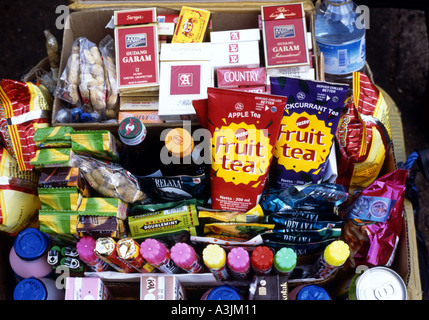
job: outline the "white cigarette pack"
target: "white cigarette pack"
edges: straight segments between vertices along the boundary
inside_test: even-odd
[[[259,41],[254,41],[244,41],[234,42],[212,43],[212,64],[214,69],[216,70],[221,67],[260,67]]]
[[[207,98],[207,88],[214,86],[213,73],[213,69],[210,61],[161,61],[160,72],[159,106],[158,113],[160,120],[197,120],[196,113],[192,103],[193,100]]]
[[[253,29],[230,30],[222,31],[212,31],[210,34],[210,39],[211,43],[223,43],[227,42],[250,41],[257,41],[261,39],[260,31],[257,27]]]

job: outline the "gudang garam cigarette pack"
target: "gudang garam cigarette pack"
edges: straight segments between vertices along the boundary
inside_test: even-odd
[[[308,53],[305,17],[302,3],[268,6],[262,6],[261,9],[265,58],[265,62],[266,68],[300,66],[304,65],[308,66],[310,62]]]
[[[134,13],[135,19],[130,18],[126,19],[132,14],[128,11],[123,19],[117,12],[115,18],[116,23],[127,23],[124,25],[115,25],[115,36],[117,71],[117,79],[119,92],[122,94],[128,94],[140,91],[144,88],[153,90],[157,89],[159,82],[158,30],[156,22],[156,14],[148,15],[148,17],[142,18],[143,13]],[[129,24],[136,20],[140,24]]]

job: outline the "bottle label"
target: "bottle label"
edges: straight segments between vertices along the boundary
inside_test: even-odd
[[[362,38],[346,44],[338,45],[329,44],[316,40],[320,50],[324,56],[324,63],[325,73],[331,74],[342,75],[348,74],[359,70],[363,68],[366,60],[365,51],[365,35]]]

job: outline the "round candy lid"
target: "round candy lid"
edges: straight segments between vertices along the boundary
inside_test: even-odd
[[[252,252],[251,257],[251,262],[254,267],[258,269],[262,269],[263,270],[268,269],[272,266],[273,262],[273,251],[269,248],[265,246],[259,246]]]
[[[14,300],[47,300],[47,291],[45,285],[39,280],[35,278],[29,278],[23,280],[18,283],[14,290],[13,296]]]
[[[176,243],[171,249],[171,257],[175,263],[179,266],[187,266],[191,265],[194,261],[196,256],[194,249],[189,245],[185,243]]]
[[[145,259],[151,264],[153,265],[157,265],[164,261],[167,255],[168,254],[167,249],[162,243],[155,239],[147,239],[141,244],[140,248],[140,252],[144,258]]]
[[[14,248],[17,255],[21,258],[27,260],[33,260],[37,259],[43,255],[46,251],[48,246],[48,237],[44,233],[39,230],[35,228],[28,228],[20,232],[14,242]]]
[[[216,244],[209,244],[203,251],[203,260],[207,267],[217,269],[222,267],[226,262],[226,254],[224,249],[218,245]]]
[[[294,250],[290,248],[283,247],[275,254],[274,259],[274,264],[277,270],[281,272],[289,272],[293,270],[295,268],[297,260],[297,256]]]
[[[242,300],[242,298],[240,294],[237,289],[231,286],[227,285],[221,285],[221,286],[214,288],[209,294],[207,298],[207,300]]]
[[[326,290],[319,286],[315,285],[307,285],[301,289],[297,295],[297,300],[331,300],[329,295]]]
[[[348,258],[350,254],[350,250],[348,245],[344,242],[341,240],[337,240],[328,245],[325,250],[324,255],[325,260],[331,265],[334,266],[340,266],[345,263],[345,262]]]

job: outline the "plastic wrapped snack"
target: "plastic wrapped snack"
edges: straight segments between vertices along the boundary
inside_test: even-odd
[[[70,104],[70,115],[65,116],[63,112],[59,112],[56,120],[62,122],[66,119],[72,122],[103,122],[108,120],[117,118],[118,108],[118,97],[115,72],[115,61],[113,57],[113,48],[112,39],[110,36],[104,38],[100,43],[100,48],[95,44],[84,37],[80,37],[74,41],[70,55],[68,59],[67,64],[60,77],[56,94],[60,98]]]
[[[114,45],[114,39],[109,35],[100,41],[99,45],[99,49],[101,53],[103,60],[104,71],[106,88],[106,115],[107,119],[113,119],[117,118],[119,106],[119,93],[117,85],[116,74],[115,50]]]
[[[95,191],[106,197],[118,198],[128,203],[140,202],[145,200],[147,197],[145,193],[141,191],[138,183],[131,173],[130,173],[117,164],[106,161],[98,160],[90,157],[79,155],[73,155],[71,162],[73,166],[78,167],[82,170],[85,179]]]

